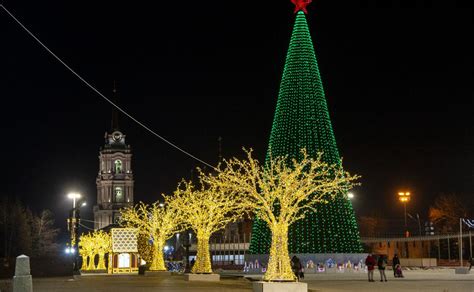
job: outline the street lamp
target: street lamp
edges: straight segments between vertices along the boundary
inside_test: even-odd
[[[353,199],[354,198],[354,194],[352,192],[348,192],[350,193],[347,193],[347,196],[349,199]]]
[[[416,219],[409,213],[406,214],[412,219],[416,221],[417,221],[419,229],[419,236],[422,236],[421,226],[419,214],[417,212],[416,217]]]
[[[86,202],[79,193],[69,193],[67,196],[68,198],[73,200],[73,206],[70,212],[68,220],[68,228],[71,234],[71,241],[70,248],[66,252],[72,254],[74,258],[73,267],[73,274],[79,274],[79,268],[78,244],[80,216],[80,207],[86,206]]]
[[[407,226],[407,218],[406,205],[410,199],[410,192],[399,192],[398,195],[399,201],[403,203],[404,207],[404,213],[405,231],[405,236],[408,237],[409,237],[409,232]]]
[[[77,193],[68,193],[67,198],[68,196],[68,198],[73,200],[73,208],[76,208],[76,200],[78,200],[82,197],[81,194]]]
[[[185,248],[185,268],[184,273],[190,273],[191,267],[190,269],[189,256],[189,249],[191,245],[191,237],[192,235],[188,229],[187,232],[187,237],[186,235],[183,241],[183,245]]]

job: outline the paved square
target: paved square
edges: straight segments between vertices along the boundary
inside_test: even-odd
[[[366,273],[351,273],[337,274],[315,275],[308,275],[303,281],[307,282],[309,289],[313,291],[324,292],[349,291],[370,291],[399,292],[403,291],[416,292],[474,292],[474,270],[471,274],[465,275],[455,275],[453,269],[446,269],[444,270],[432,270],[404,271],[405,278],[394,278],[392,271],[387,271],[387,282],[380,282],[380,275],[376,269],[374,276],[375,282],[368,282]]]
[[[182,275],[165,276],[161,275],[148,277],[136,275],[104,275],[84,276],[73,278],[69,277],[59,278],[34,278],[33,285],[35,292],[57,292],[62,291],[71,292],[82,291],[86,292],[105,291],[121,292],[130,291],[148,291],[179,292],[183,291],[214,292],[222,291],[231,292],[252,291],[252,283],[250,278],[257,279],[262,276],[255,275],[245,278],[238,274],[229,274],[225,273],[219,282],[187,282]],[[377,271],[374,276],[375,282],[368,283],[366,273],[339,273],[307,275],[303,281],[307,283],[310,292],[362,291],[371,291],[398,292],[403,291],[416,292],[474,292],[474,271],[466,275],[455,275],[453,269],[438,269],[430,270],[404,271],[405,278],[394,278],[392,273],[387,273],[388,282],[380,282]],[[11,280],[1,280],[0,286],[1,292],[11,290]]]

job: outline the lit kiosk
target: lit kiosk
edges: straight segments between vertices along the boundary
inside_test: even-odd
[[[95,229],[102,229],[110,225],[118,223],[119,209],[126,207],[133,206],[134,182],[131,166],[131,161],[132,155],[130,145],[126,145],[125,136],[118,128],[117,113],[114,112],[112,124],[112,132],[105,134],[105,145],[100,151],[99,157],[100,163],[100,167],[96,181],[97,189],[97,205],[94,206],[94,225]]]
[[[140,260],[138,252],[137,241],[137,230],[134,228],[112,228],[111,231],[112,249],[110,254],[109,252],[109,263],[113,263],[108,265],[108,274],[134,273],[138,273],[138,268]]]

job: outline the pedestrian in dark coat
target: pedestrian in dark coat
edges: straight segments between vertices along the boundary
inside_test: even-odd
[[[373,258],[372,254],[368,254],[368,255],[365,261],[365,265],[367,266],[368,274],[368,281],[370,282],[374,282],[373,278],[374,268],[374,267],[376,263],[374,257]]]
[[[385,279],[385,283],[387,280],[387,276],[386,278],[385,270],[387,263],[387,261],[384,255],[380,255],[378,259],[377,264],[381,279],[380,281],[383,282]]]
[[[400,260],[397,254],[395,254],[392,260],[392,265],[395,278],[397,276],[396,271],[397,265],[400,265]]]
[[[300,272],[302,269],[302,265],[300,260],[296,255],[292,257],[291,262],[292,270],[296,277],[299,282],[300,279]]]

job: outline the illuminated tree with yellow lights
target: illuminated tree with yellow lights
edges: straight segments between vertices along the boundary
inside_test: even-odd
[[[163,249],[167,239],[171,238],[174,234],[183,230],[183,227],[181,223],[183,220],[183,212],[169,203],[170,198],[165,197],[165,203],[163,204],[156,202],[150,205],[140,202],[137,206],[130,208],[126,208],[121,211],[121,225],[138,229],[140,234],[144,236],[152,237],[153,242],[152,247],[152,261],[150,266],[150,270],[157,271],[166,271]]]
[[[94,245],[95,245],[94,239],[92,233],[86,233],[88,234],[83,234],[80,236],[79,243],[79,252],[82,257],[82,261],[83,259],[81,270],[94,270],[95,268],[94,261],[95,253],[95,249]]]
[[[104,270],[106,269],[104,260],[105,254],[111,252],[112,243],[111,240],[111,235],[108,233],[101,230],[97,231],[94,231],[93,235],[92,233],[93,238],[95,253],[99,255],[99,259],[97,267],[98,270]]]
[[[97,230],[91,233],[81,235],[79,243],[79,252],[83,259],[81,270],[101,270],[106,269],[105,264],[104,258],[105,254],[111,251],[111,238],[110,234],[101,230]],[[99,255],[99,260],[96,268],[94,261],[95,255]],[[89,259],[88,265],[87,263],[87,259]]]
[[[232,159],[224,162],[226,167],[219,167],[218,175],[205,177],[209,184],[217,186],[239,195],[246,200],[247,208],[253,209],[256,216],[268,224],[272,237],[268,267],[263,280],[272,281],[294,281],[296,275],[292,272],[288,248],[288,230],[293,223],[304,218],[307,211],[311,210],[316,212],[315,203],[327,203],[337,195],[346,191],[355,184],[353,183],[359,176],[352,176],[343,170],[341,163],[332,165],[323,161],[321,152],[314,158],[310,157],[303,148],[298,159],[290,159],[286,156],[282,156],[268,159],[264,167],[253,157],[251,151],[247,152],[247,160]]]
[[[184,224],[195,232],[197,239],[197,251],[196,260],[191,271],[193,273],[212,273],[212,269],[211,265],[209,241],[212,234],[224,228],[227,224],[238,220],[243,214],[244,207],[242,199],[237,194],[228,192],[216,184],[208,184],[204,182],[206,177],[212,175],[206,175],[199,170],[200,174],[199,179],[199,184],[195,185],[191,182],[182,181],[169,201],[175,208],[179,208],[183,213]]]
[[[139,233],[137,238],[138,252],[141,258],[148,263],[152,263],[153,259],[153,247],[154,246],[149,243],[150,236],[148,233],[147,235]]]

